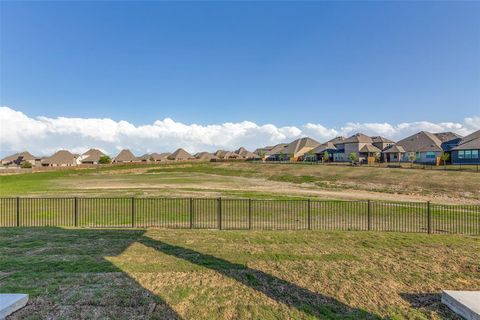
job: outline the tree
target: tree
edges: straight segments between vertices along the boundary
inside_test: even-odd
[[[99,162],[97,163],[102,164],[107,164],[111,163],[111,158],[109,156],[103,155],[105,156],[101,156],[99,159]]]
[[[329,160],[329,153],[325,150],[323,154],[323,157],[322,158],[323,162],[328,162]]]
[[[155,162],[155,158],[152,156],[150,156],[149,159],[150,162]]]
[[[280,161],[284,161],[285,159],[285,155],[282,150],[281,152],[280,150],[279,155],[279,159]]]
[[[358,160],[357,154],[353,152],[351,153],[350,153],[348,157],[352,164],[353,167],[354,163]]]
[[[378,163],[380,163],[381,159],[381,153],[375,153],[375,161]]]
[[[32,168],[32,164],[28,161],[25,161],[21,163],[21,168]]]
[[[413,167],[413,164],[416,160],[416,154],[412,152],[412,153],[409,154],[409,159],[411,163],[411,167]]]
[[[308,155],[307,159],[304,159],[310,161],[314,161],[315,155],[314,151],[313,150],[312,148],[311,151],[310,149],[307,153],[307,157]]]
[[[445,171],[446,169],[446,162],[449,160],[450,156],[449,154],[443,151],[444,152],[442,152],[440,157],[443,162],[444,166]]]
[[[294,160],[294,153],[291,153],[288,155],[289,159],[287,160],[292,161]]]

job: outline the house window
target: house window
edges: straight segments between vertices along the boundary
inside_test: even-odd
[[[465,155],[463,150],[459,150],[461,151],[458,151],[458,158],[460,159],[464,159]]]
[[[471,150],[465,150],[465,159],[471,159]]]
[[[435,152],[426,152],[426,158],[429,159],[435,159]]]
[[[473,150],[472,149],[471,154],[472,159],[478,159],[479,157],[479,150]]]

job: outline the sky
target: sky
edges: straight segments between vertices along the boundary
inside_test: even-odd
[[[140,152],[164,151],[185,146],[190,151],[231,149],[244,145],[250,148],[287,141],[307,134],[323,142],[336,135],[349,135],[357,131],[399,139],[420,130],[452,130],[465,135],[480,127],[480,2],[226,2],[30,1],[0,1],[0,154],[28,149],[40,155],[62,148],[81,151],[94,145],[112,153],[124,147]]]

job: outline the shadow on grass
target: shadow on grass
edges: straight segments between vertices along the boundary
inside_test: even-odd
[[[446,306],[441,302],[441,293],[401,293],[400,296],[414,308],[422,311],[431,312],[435,312],[443,318],[448,319],[462,319],[454,313]]]
[[[125,272],[108,261],[107,257],[119,256],[133,243],[138,242],[162,253],[214,271],[238,282],[276,301],[299,311],[310,318],[331,319],[380,319],[379,316],[360,309],[350,307],[336,299],[311,291],[296,284],[255,269],[190,249],[147,237],[142,230],[84,230],[44,228],[22,228],[0,229],[0,270],[6,275],[0,278],[0,292],[25,292],[31,294],[33,298],[25,308],[15,314],[11,319],[40,318],[90,318],[145,319],[145,318],[182,319],[164,299],[145,288]],[[201,308],[211,308],[205,305]]]
[[[166,254],[212,270],[241,283],[265,295],[278,302],[298,310],[306,315],[323,319],[382,319],[377,315],[373,314],[361,309],[352,308],[337,300],[331,297],[316,293],[292,283],[259,270],[252,269],[242,264],[234,263],[228,261],[211,255],[201,253],[191,249],[167,243],[144,236],[139,239],[140,243]]]
[[[123,271],[105,258],[120,255],[132,244],[142,238],[144,230],[76,230],[44,227],[42,228],[0,228],[0,293],[28,293],[31,297],[26,307],[13,314],[9,319],[42,319],[53,318],[78,319],[82,318],[123,319],[182,319],[168,303],[145,288]]]

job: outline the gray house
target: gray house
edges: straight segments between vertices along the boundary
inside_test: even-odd
[[[438,163],[440,155],[443,151],[442,146],[442,141],[434,134],[426,131],[422,131],[415,134],[397,142],[397,146],[403,147],[404,153],[400,155],[401,157],[401,161],[412,161],[414,158],[414,162],[423,163],[429,163],[433,164]]]

